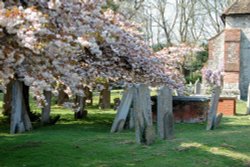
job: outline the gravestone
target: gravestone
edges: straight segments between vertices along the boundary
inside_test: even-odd
[[[86,105],[92,106],[93,104],[93,93],[90,89],[90,88],[86,86],[85,88],[84,86],[84,92],[86,100]]]
[[[210,107],[208,113],[207,128],[205,129],[209,130],[213,130],[215,128],[215,124],[217,111],[219,100],[220,95],[221,91],[221,88],[218,86],[217,86],[213,89],[212,94],[210,105]]]
[[[120,132],[124,129],[125,121],[124,119],[120,119],[117,125],[118,125],[117,128],[117,132]]]
[[[249,83],[248,89],[248,93],[247,106],[247,113],[249,116],[250,112],[250,85]]]
[[[133,104],[135,125],[136,141],[137,143],[142,144],[151,144],[154,142],[155,136],[155,131],[153,125],[152,117],[151,104],[150,90],[149,90],[148,86],[147,86],[143,84],[139,84],[141,85],[136,85],[135,88],[133,99]]]
[[[64,92],[64,91],[66,88],[66,86],[62,84],[59,84],[58,94],[57,101],[57,105],[61,105],[60,106],[64,104],[64,103],[69,101],[69,97],[67,93]]]
[[[103,84],[104,88],[100,93],[99,100],[99,107],[102,109],[109,109],[111,106],[111,92],[109,88],[109,83],[107,82]]]
[[[134,112],[133,108],[130,108],[129,115],[129,129],[133,129],[135,126],[134,113]]]
[[[150,91],[147,85],[135,85],[124,92],[121,102],[118,108],[118,112],[117,113],[111,129],[111,133],[120,131],[125,128],[123,127],[125,126],[131,128],[129,129],[135,128],[135,130],[136,142],[140,144],[146,144],[148,145],[153,143],[155,138],[155,131],[153,125],[152,117],[151,104],[151,100]]]
[[[123,128],[125,123],[124,120],[126,120],[129,113],[132,102],[134,91],[134,87],[130,87],[125,91],[124,91],[121,102],[118,108],[117,113],[111,128],[111,133],[113,133],[119,131]],[[124,121],[121,121],[122,120]]]
[[[223,113],[219,113],[216,118],[215,123],[214,127],[215,125],[215,128],[218,128],[221,122],[223,115]]]
[[[75,115],[74,113],[75,119],[81,119],[86,118],[88,113],[86,109],[85,111],[86,103],[86,98],[82,96],[78,96],[77,94],[75,101],[76,105],[77,103],[78,109],[75,113]]]
[[[160,88],[157,99],[157,127],[158,135],[159,135],[161,139],[170,139],[174,138],[174,124],[173,107],[172,90],[165,86],[161,87],[163,88]]]
[[[50,119],[51,105],[51,99],[52,95],[51,91],[44,91],[45,101],[46,99],[47,105],[42,108],[42,112],[41,119],[42,124],[48,124],[50,123]]]
[[[115,110],[117,110],[119,106],[121,101],[120,98],[114,98],[113,103],[114,103],[113,108]]]
[[[178,91],[179,90],[174,89],[173,94],[175,96],[179,96],[180,95]]]
[[[195,84],[194,85],[194,94],[197,95],[201,94],[201,82],[200,84],[199,80],[196,80]]]

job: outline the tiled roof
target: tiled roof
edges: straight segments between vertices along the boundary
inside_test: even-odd
[[[222,16],[223,17],[230,15],[239,15],[250,14],[250,0],[235,0],[237,1],[233,3],[230,7],[226,9]]]

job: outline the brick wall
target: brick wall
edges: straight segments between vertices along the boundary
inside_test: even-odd
[[[225,72],[239,72],[240,70],[240,48],[241,34],[241,30],[239,29],[225,29],[224,31],[225,35],[224,52],[224,67]]]
[[[175,123],[176,122],[192,123],[205,122],[207,118],[207,114],[209,109],[209,99],[205,98],[200,98],[204,100],[199,100],[199,97],[173,97],[173,111]],[[154,122],[156,122],[157,116],[157,98],[156,96],[152,96],[151,99],[153,103],[152,108],[152,114]]]
[[[232,116],[236,114],[236,98],[232,97],[220,97],[220,99],[218,107],[218,113],[223,113],[223,115]]]
[[[235,83],[239,83],[239,72],[224,72],[224,78],[223,79],[224,83],[230,83],[228,84]]]
[[[205,122],[207,118],[207,113],[209,109],[209,103],[208,101],[202,102],[195,102],[189,101],[185,102],[179,101],[173,101],[173,111],[175,122],[192,123]]]

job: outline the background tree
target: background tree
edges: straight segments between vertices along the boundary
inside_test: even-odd
[[[122,1],[115,1],[119,6],[119,11],[126,11],[122,14],[135,21],[141,23],[142,23],[145,35],[145,41],[152,46],[157,45],[170,45],[173,43],[189,42],[190,43],[201,43],[215,35],[222,30],[224,26],[222,21],[220,17],[224,10],[234,2],[234,0],[225,0],[221,1],[217,0],[206,0],[202,1],[194,0],[151,0],[137,1],[137,4],[138,8],[134,8],[132,4],[136,2],[136,1],[130,1],[124,0]],[[131,13],[133,17],[129,17]]]

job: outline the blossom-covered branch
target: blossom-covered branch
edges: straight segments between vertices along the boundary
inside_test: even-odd
[[[101,7],[106,4],[106,0],[76,0],[72,1],[64,0],[52,0],[48,1],[40,0],[31,0],[26,4],[10,0],[6,2],[0,2],[0,88],[4,90],[7,83],[12,79],[22,79],[26,85],[30,86],[36,95],[40,104],[45,104],[42,94],[43,90],[50,91],[56,93],[58,83],[66,85],[68,94],[84,95],[84,86],[92,87],[98,78],[104,78],[112,82],[137,83],[141,82],[156,85],[165,84],[178,89],[183,87],[182,76],[172,70],[171,60],[159,54],[153,54],[152,50],[144,43],[140,32],[138,26],[125,20],[122,16],[109,10]]]

